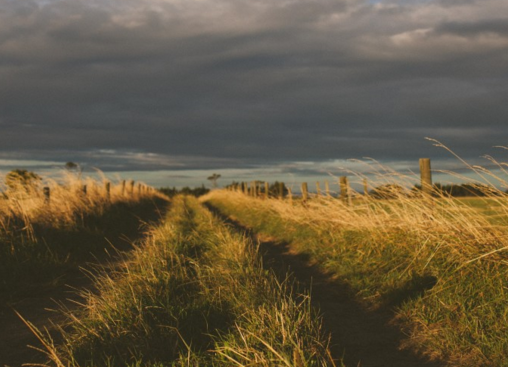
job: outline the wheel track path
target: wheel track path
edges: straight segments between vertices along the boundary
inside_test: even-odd
[[[346,367],[445,367],[446,363],[439,361],[431,361],[408,350],[400,349],[401,342],[407,337],[393,324],[394,312],[388,309],[368,310],[356,301],[350,289],[332,274],[327,274],[322,271],[317,264],[312,264],[306,255],[298,253],[291,248],[291,244],[278,241],[272,238],[257,234],[237,221],[226,216],[213,207],[206,205],[212,212],[236,230],[242,232],[260,244],[260,249],[265,268],[274,270],[281,279],[285,278],[288,272],[292,274],[300,286],[306,290],[310,290],[312,305],[319,309],[323,319],[323,329],[331,335],[330,349],[335,360],[342,360]]]

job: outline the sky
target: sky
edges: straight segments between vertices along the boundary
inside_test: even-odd
[[[431,157],[433,170],[463,170],[464,164],[447,150],[424,138],[436,139],[471,164],[493,165],[482,156],[490,155],[501,161],[508,161],[508,151],[497,147],[508,145],[508,0],[0,0],[0,176],[17,167],[55,176],[68,160],[78,163],[88,173],[100,168],[105,174],[133,178],[157,186],[210,185],[206,178],[213,173],[221,174],[220,184],[254,179],[293,182],[334,179],[350,170],[363,174],[373,170],[360,160],[369,158],[398,171],[417,171],[419,158]]]

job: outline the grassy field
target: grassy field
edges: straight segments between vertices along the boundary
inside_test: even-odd
[[[105,182],[88,179],[79,179],[74,175],[66,175],[60,183],[52,182],[48,184],[51,194],[49,203],[45,198],[41,187],[33,186],[21,186],[16,190],[8,190],[0,200],[0,256],[2,260],[0,266],[0,306],[4,306],[12,300],[45,288],[63,284],[67,273],[77,270],[78,266],[86,261],[105,254],[104,249],[112,250],[112,246],[121,246],[129,242],[127,238],[123,241],[119,241],[120,236],[138,236],[143,221],[157,220],[159,208],[168,200],[153,190],[136,191],[123,190],[121,184],[111,185],[109,196],[105,189]],[[87,185],[87,193],[83,193],[83,185]]]
[[[328,340],[307,290],[301,290],[289,275],[285,280],[263,266],[257,244],[212,214],[207,207],[267,238],[289,244],[292,253],[303,255],[311,264],[345,284],[359,302],[368,309],[391,310],[394,322],[407,335],[401,346],[448,366],[508,366],[508,341],[505,328],[508,317],[507,287],[508,283],[508,200],[502,195],[480,198],[434,198],[401,194],[383,200],[357,196],[350,205],[341,200],[322,196],[307,201],[254,198],[237,192],[216,190],[200,198],[177,196],[169,201],[152,190],[126,192],[121,185],[113,186],[109,195],[105,194],[103,182],[88,182],[86,196],[81,190],[83,182],[70,180],[66,185],[54,184],[50,203],[46,202],[40,191],[23,191],[0,201],[0,250],[2,257],[0,295],[8,301],[34,289],[62,285],[69,270],[100,253],[108,244],[104,237],[118,237],[130,229],[139,234],[139,226],[160,201],[170,208],[158,225],[152,226],[145,239],[133,245],[127,238],[125,244],[134,248],[114,266],[106,266],[94,275],[95,291],[81,291],[82,308],[67,312],[68,324],[61,329],[62,342],[54,345],[49,336],[34,329],[43,344],[49,365],[61,367],[96,366],[331,366],[343,363],[332,359]]]
[[[48,341],[46,345],[49,357],[55,366],[295,366],[335,366],[328,352],[327,339],[320,330],[320,320],[312,309],[308,295],[297,293],[289,279],[279,283],[271,272],[263,269],[255,245],[241,234],[236,233],[218,220],[193,197],[175,197],[163,224],[153,229],[148,239],[126,258],[122,266],[114,273],[105,273],[97,277],[98,294],[85,293],[86,306],[79,314],[70,314],[71,326],[64,334],[65,338],[63,345],[55,347]]]
[[[311,200],[307,202],[257,199],[236,192],[214,191],[202,199],[208,204],[218,209],[225,215],[258,232],[290,243],[295,252],[306,255],[324,271],[330,272],[347,283],[361,301],[369,307],[388,307],[394,310],[394,318],[408,336],[403,345],[452,366],[508,366],[508,340],[505,327],[508,315],[507,289],[508,281],[508,243],[506,222],[508,203],[504,197],[464,199],[422,199],[400,196],[391,200],[357,199],[351,207],[336,199],[324,198]]]

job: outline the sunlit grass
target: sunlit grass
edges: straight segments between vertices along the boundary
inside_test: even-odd
[[[290,281],[278,282],[273,275],[262,268],[255,245],[242,235],[233,232],[216,219],[193,198],[176,197],[164,224],[154,228],[145,243],[133,252],[116,272],[99,275],[96,280],[99,294],[85,293],[85,309],[78,313],[69,313],[72,329],[64,333],[66,342],[58,349],[47,343],[48,355],[54,365],[79,366],[234,366],[334,366],[327,348],[327,341],[320,329],[320,320],[311,308],[309,296],[296,294]]]
[[[99,181],[70,174],[65,174],[59,181],[49,181],[44,184],[51,190],[49,200],[45,197],[42,185],[30,185],[7,189],[0,199],[0,256],[2,260],[0,266],[0,291],[3,303],[16,293],[30,292],[44,284],[52,285],[78,261],[84,261],[108,245],[107,241],[138,230],[141,217],[155,210],[154,201],[166,201],[165,197],[151,188],[135,186],[133,191],[128,183],[124,188],[123,182],[109,183],[109,195],[106,189],[106,180]],[[86,185],[86,193],[82,189]]]
[[[442,359],[454,366],[506,366],[508,355],[508,339],[505,332],[508,310],[506,291],[508,284],[508,229],[506,222],[508,215],[508,201],[502,190],[490,187],[486,198],[450,198],[443,196],[431,198],[397,191],[390,194],[390,199],[376,199],[358,194],[351,205],[337,198],[315,197],[304,203],[300,200],[256,199],[237,192],[214,191],[202,199],[246,226],[291,243],[294,250],[306,254],[325,271],[333,273],[349,284],[360,300],[370,307],[389,307],[395,310],[397,320],[409,335],[405,345],[429,356]],[[391,182],[407,188],[407,181],[414,182],[414,177],[401,177],[391,174]]]

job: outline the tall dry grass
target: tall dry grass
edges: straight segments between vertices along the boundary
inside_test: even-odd
[[[508,185],[497,173],[475,167],[471,167],[481,175],[477,183],[479,188],[486,190],[486,197],[465,199],[451,198],[438,194],[434,197],[425,197],[398,188],[410,186],[418,179],[414,176],[405,176],[384,168],[379,170],[379,182],[371,182],[373,186],[391,184],[398,189],[388,192],[383,200],[356,193],[351,204],[333,197],[313,197],[305,203],[300,200],[256,199],[237,192],[217,191],[210,193],[204,200],[245,225],[258,231],[292,243],[294,250],[306,254],[325,271],[334,273],[350,286],[360,299],[369,306],[394,308],[397,319],[410,336],[404,344],[434,358],[444,359],[451,366],[508,366],[508,341],[504,327],[508,321],[508,306],[506,290],[508,286],[508,199],[503,191]],[[483,186],[495,182],[496,186]]]
[[[52,365],[61,366],[275,366],[335,366],[327,350],[327,341],[320,328],[320,320],[311,308],[308,296],[295,294],[291,282],[279,283],[273,275],[262,268],[255,245],[242,235],[232,231],[191,197],[176,197],[164,222],[153,230],[142,246],[136,249],[114,273],[106,272],[96,278],[97,293],[85,293],[84,309],[79,313],[70,313],[70,326],[64,333],[64,344],[56,348],[46,341],[45,345]]]
[[[7,301],[13,294],[28,292],[34,288],[40,288],[42,283],[51,284],[68,270],[76,267],[76,262],[86,260],[108,245],[108,241],[113,240],[124,233],[131,233],[138,228],[140,219],[134,216],[151,216],[149,212],[154,210],[154,202],[167,200],[165,196],[150,188],[146,187],[141,189],[136,185],[132,191],[129,183],[124,190],[122,182],[110,183],[110,194],[106,190],[107,179],[82,178],[77,175],[66,173],[58,180],[47,180],[43,184],[35,184],[8,188],[0,197],[0,290],[3,301]],[[43,193],[43,186],[50,188],[50,197],[49,202]],[[82,189],[86,184],[86,194]]]
[[[57,228],[64,227],[71,227],[79,223],[83,217],[93,215],[101,215],[109,207],[118,203],[134,203],[147,198],[164,197],[152,188],[140,182],[133,187],[127,182],[124,187],[123,182],[112,183],[105,178],[99,180],[88,177],[83,178],[71,173],[63,173],[59,180],[46,180],[44,184],[28,185],[5,190],[3,196],[0,200],[0,227],[5,233],[9,233],[13,226],[23,230],[27,235],[31,234],[35,225]],[[50,199],[47,203],[42,186],[50,188]],[[107,194],[106,185],[109,181],[111,193]],[[142,184],[142,190],[138,187]],[[86,185],[86,193],[83,191]]]

